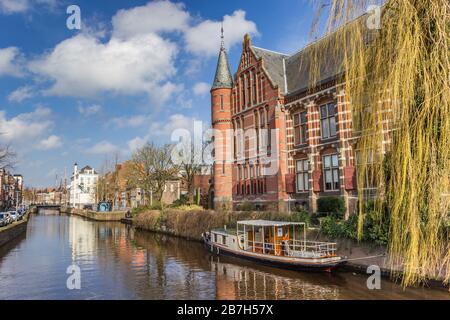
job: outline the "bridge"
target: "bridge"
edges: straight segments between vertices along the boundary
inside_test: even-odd
[[[61,205],[53,204],[34,204],[30,206],[35,206],[37,210],[40,209],[61,209]]]

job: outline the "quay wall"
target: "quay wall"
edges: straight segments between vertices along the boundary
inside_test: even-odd
[[[125,219],[126,211],[103,212],[99,212],[88,210],[72,208],[65,207],[61,207],[61,212],[75,215],[87,218],[88,219],[96,221],[121,221],[124,217]]]
[[[29,213],[26,213],[23,219],[23,220],[7,226],[8,227],[1,227],[0,230],[0,246],[2,246],[14,239],[23,233],[27,231],[27,225],[29,217]]]

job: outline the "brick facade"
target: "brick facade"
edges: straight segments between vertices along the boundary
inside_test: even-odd
[[[336,75],[326,77],[312,90],[308,86],[309,68],[306,62],[308,53],[301,51],[293,56],[289,56],[252,46],[250,37],[245,35],[240,62],[233,79],[230,105],[227,99],[226,111],[218,117],[217,92],[212,90],[213,127],[223,129],[232,128],[234,133],[232,144],[233,154],[225,175],[216,175],[221,169],[216,162],[215,168],[214,187],[217,197],[222,197],[224,188],[228,197],[232,186],[232,206],[237,210],[242,203],[250,202],[262,210],[277,210],[284,211],[293,210],[297,206],[302,206],[311,212],[317,212],[317,199],[324,196],[335,196],[344,198],[348,214],[355,211],[357,201],[355,159],[355,138],[352,123],[352,111],[342,85],[336,82]],[[220,126],[216,119],[220,118]]]

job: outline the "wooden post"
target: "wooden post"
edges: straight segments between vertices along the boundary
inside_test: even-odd
[[[252,228],[253,236],[253,252],[255,252],[255,237],[256,239],[255,234],[255,229],[253,224]]]
[[[275,256],[276,254],[276,228],[274,225],[273,230],[274,231],[273,238],[274,245],[273,252]]]
[[[265,254],[265,243],[264,230],[264,226],[262,226],[262,236],[263,250],[263,254]]]

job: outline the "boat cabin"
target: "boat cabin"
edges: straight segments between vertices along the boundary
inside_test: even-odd
[[[336,256],[336,243],[309,241],[306,238],[306,223],[296,222],[271,221],[263,220],[247,220],[237,222],[237,226],[236,230],[228,230],[224,229],[211,231],[211,243],[222,248],[228,248],[232,250],[250,252],[258,254],[286,257],[317,258],[320,257],[332,257]]]

